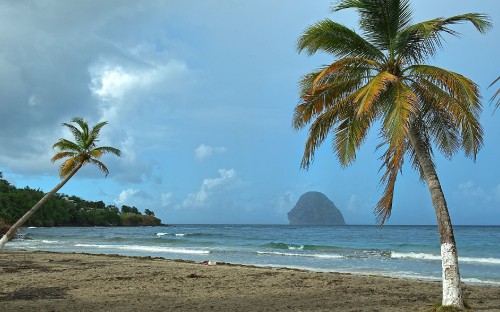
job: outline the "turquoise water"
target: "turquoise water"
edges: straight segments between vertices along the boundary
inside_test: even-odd
[[[20,237],[7,244],[6,248],[12,250],[39,250],[59,252],[77,252],[148,256],[199,261],[208,260],[238,264],[296,268],[318,271],[328,271],[383,275],[387,276],[439,280],[441,276],[440,245],[436,226],[386,226],[382,228],[375,226],[300,226],[278,225],[173,225],[162,227],[104,227],[82,228],[25,228],[20,231]],[[457,241],[461,274],[463,282],[500,285],[500,226],[455,226],[455,236]]]

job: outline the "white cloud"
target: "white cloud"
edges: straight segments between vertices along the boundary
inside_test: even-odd
[[[476,185],[474,181],[470,180],[463,183],[458,184],[458,191],[454,192],[454,197],[460,200],[465,200],[472,201],[475,203],[491,204],[492,201],[500,202],[500,184],[495,185],[491,188],[484,189],[483,187]]]
[[[29,97],[28,104],[31,107],[33,107],[37,106],[41,103],[38,102],[40,102],[37,96],[36,95],[32,95]]]
[[[195,150],[195,158],[199,161],[201,161],[215,154],[225,153],[228,150],[224,147],[214,147],[203,144],[200,144]]]
[[[171,203],[173,194],[170,192],[166,193],[162,193],[161,196],[161,205],[164,207],[168,206]]]
[[[92,76],[90,88],[92,92],[104,100],[121,99],[127,90],[132,87],[140,81],[140,77],[131,73],[125,72],[123,68],[119,66],[112,68],[114,67],[104,66],[106,67],[95,69],[90,71]]]
[[[123,190],[119,195],[119,196],[115,201],[116,204],[121,205],[125,204],[129,201],[130,201],[133,196],[139,192],[139,190],[138,189],[128,188],[130,189]]]
[[[461,183],[458,185],[459,193],[461,196],[470,198],[474,198],[487,199],[490,197],[484,190],[484,189],[476,185],[473,181],[470,180],[464,183]]]
[[[137,64],[127,65],[125,60],[121,62],[101,61],[95,64],[89,68],[91,79],[89,87],[93,94],[103,101],[120,100],[131,93],[153,92],[168,93],[178,91],[185,83],[187,77],[191,75],[190,71],[185,62],[179,60],[167,58],[160,60],[160,64],[151,63],[139,66]]]
[[[233,185],[238,183],[237,175],[234,169],[219,169],[219,173],[220,177],[214,178],[208,178],[204,179],[201,186],[199,191],[195,193],[190,193],[186,199],[177,207],[179,208],[198,208],[207,205],[218,195],[224,196],[224,194],[218,194],[218,192],[230,189]]]
[[[495,197],[496,201],[500,202],[500,184],[499,184],[493,189],[493,193]]]
[[[281,195],[278,199],[276,205],[276,213],[281,214],[285,215],[286,214],[293,208],[295,196],[292,192],[288,191]]]
[[[362,205],[360,201],[357,196],[353,194],[353,195],[350,196],[349,200],[346,205],[347,210],[349,210],[355,212],[359,211],[360,206]]]
[[[134,145],[135,141],[133,137],[129,135],[121,142],[121,149],[122,153],[121,160],[122,158],[125,162],[125,163],[129,165],[133,164],[136,160],[137,156],[136,155],[136,149]]]

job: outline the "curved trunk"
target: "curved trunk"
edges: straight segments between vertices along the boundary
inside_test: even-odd
[[[429,154],[425,148],[421,139],[414,129],[410,129],[409,134],[410,143],[414,149],[424,177],[427,183],[431,196],[436,215],[441,246],[442,266],[443,271],[442,275],[443,293],[442,306],[454,306],[462,309],[464,306],[460,281],[457,250],[453,232],[452,225],[448,210],[446,201],[433,163]]]
[[[22,226],[38,209],[47,199],[54,195],[58,190],[64,186],[67,182],[84,164],[80,164],[71,171],[56,187],[46,194],[28,211],[13,225],[11,227],[4,235],[0,240],[0,251],[2,251],[7,241],[13,237],[18,228]]]

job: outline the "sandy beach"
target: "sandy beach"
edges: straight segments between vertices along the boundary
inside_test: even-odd
[[[262,268],[227,264],[205,265],[200,263],[150,258],[98,255],[37,252],[0,252],[0,311],[217,311],[429,311],[433,304],[440,301],[441,283],[434,282],[334,273],[322,273],[280,268]],[[500,311],[500,287],[465,285],[466,301],[474,311]]]

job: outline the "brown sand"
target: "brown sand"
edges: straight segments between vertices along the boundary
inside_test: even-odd
[[[319,273],[289,269],[261,268],[223,264],[208,266],[192,262],[167,260],[163,259],[81,254],[70,254],[39,252],[0,252],[0,312],[13,311],[155,311],[429,311],[433,304],[440,301],[441,286],[440,282],[429,282],[382,277],[332,273]],[[476,311],[500,311],[500,287],[465,285],[466,302]]]

